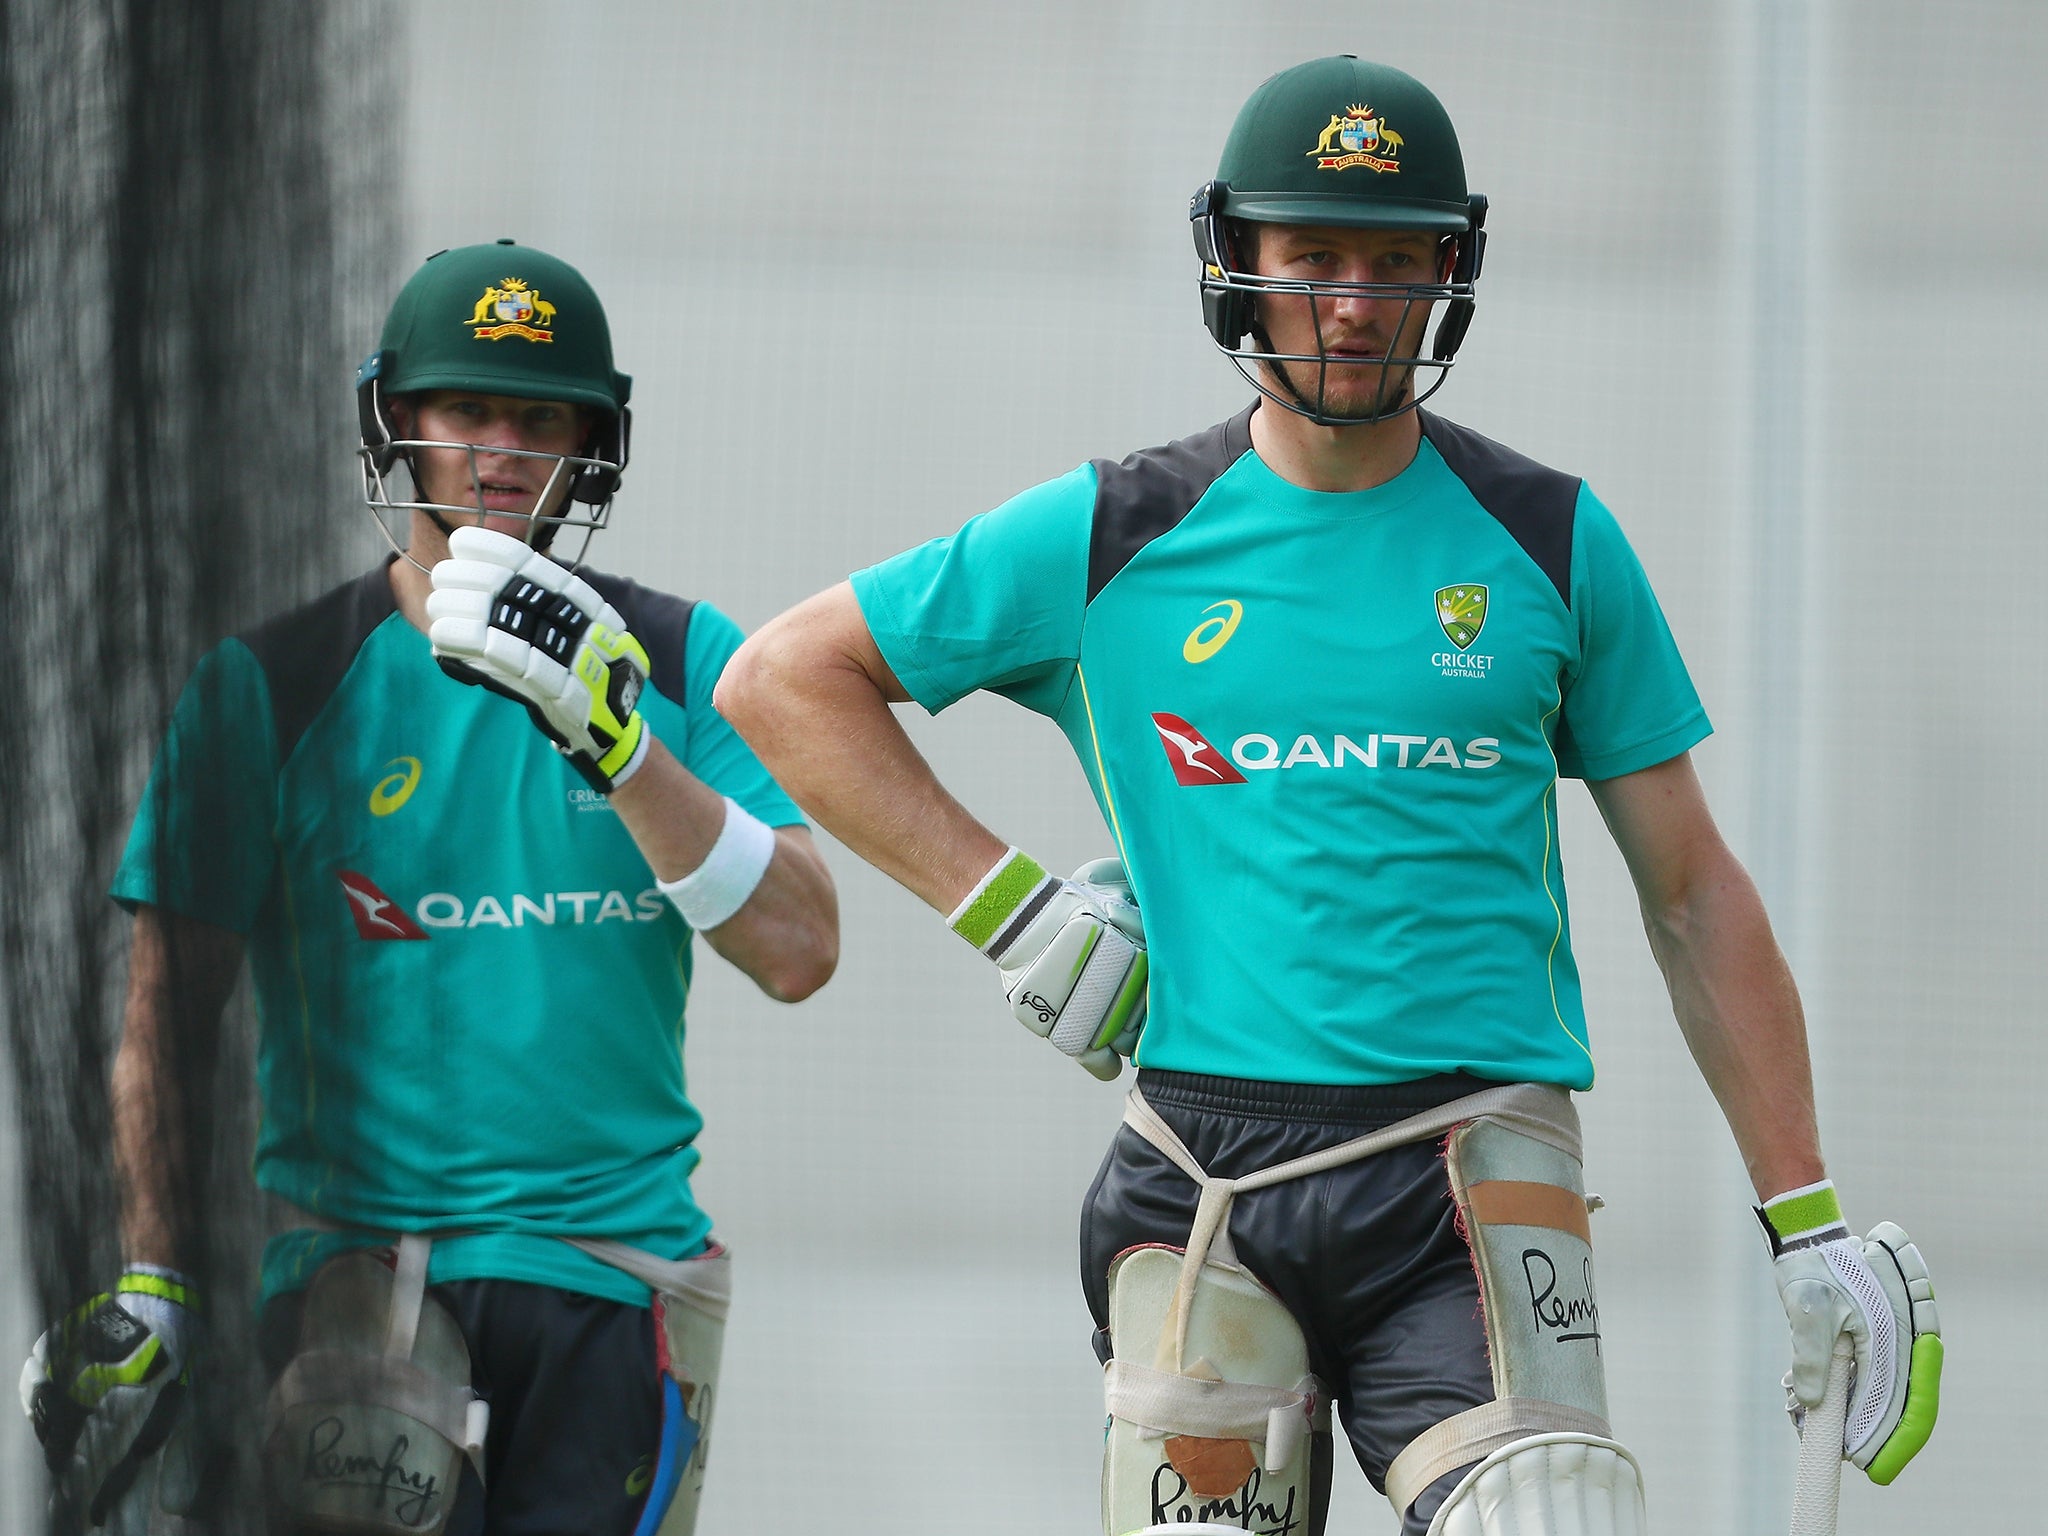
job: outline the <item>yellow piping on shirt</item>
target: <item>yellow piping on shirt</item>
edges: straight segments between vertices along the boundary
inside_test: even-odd
[[[280,884],[285,907],[287,929],[291,937],[291,951],[294,977],[299,992],[301,1033],[305,1083],[304,1103],[305,1133],[310,1143],[318,1146],[320,1137],[316,1124],[317,1092],[314,1047],[312,1038],[310,999],[303,968],[301,927],[296,911],[293,889],[292,871],[283,849],[279,845]],[[327,1164],[326,1171],[331,1174],[333,1165]]]
[[[1545,840],[1542,868],[1543,887],[1556,919],[1553,941],[1546,958],[1546,973],[1551,995],[1554,1017],[1559,1027],[1587,1059],[1589,1068],[1594,1067],[1589,1045],[1571,1031],[1564,1019],[1558,1002],[1555,978],[1555,961],[1564,936],[1564,913],[1549,879],[1549,869],[1555,837],[1555,817],[1557,788],[1560,772],[1553,743],[1549,748],[1553,766],[1553,776],[1545,791],[1543,811]],[[1562,696],[1557,703],[1538,723],[1547,745],[1552,739],[1545,728],[1562,707]]]
[[[1097,770],[1097,776],[1108,812],[1112,833],[1117,845],[1119,858],[1123,861],[1127,876],[1131,869],[1103,758],[1084,671],[1076,661],[1076,676],[1080,686]]]

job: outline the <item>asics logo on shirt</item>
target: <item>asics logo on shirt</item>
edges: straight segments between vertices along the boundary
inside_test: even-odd
[[[428,937],[396,903],[365,876],[350,870],[339,870],[337,875],[346,897],[359,935],[362,939],[377,941],[424,940]]]
[[[368,807],[372,815],[380,818],[389,816],[402,807],[411,796],[420,781],[422,762],[418,757],[402,756],[385,763],[385,768],[400,771],[388,773],[373,787],[368,800]]]
[[[1183,659],[1192,664],[1199,664],[1213,657],[1231,639],[1243,616],[1243,604],[1235,600],[1225,600],[1211,605],[1202,611],[1214,617],[1205,618],[1186,638],[1183,645]]]
[[[1195,727],[1181,717],[1164,713],[1153,713],[1151,718],[1178,784],[1185,786],[1211,784],[1245,783],[1245,779]]]

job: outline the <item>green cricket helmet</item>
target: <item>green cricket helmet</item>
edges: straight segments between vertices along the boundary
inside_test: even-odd
[[[475,446],[399,437],[388,409],[391,398],[435,389],[574,403],[588,410],[592,427],[581,454],[568,456],[507,449],[492,452],[554,461],[550,477],[529,518],[528,541],[545,549],[563,527],[583,529],[586,549],[590,534],[604,526],[629,455],[631,378],[615,369],[608,326],[601,303],[583,275],[560,259],[507,240],[437,252],[412,275],[394,301],[378,345],[356,374],[365,498],[385,535],[398,543],[385,515],[422,511],[446,532],[448,514],[474,520],[482,510]],[[431,446],[468,451],[477,504],[427,502],[412,455]],[[412,500],[394,498],[386,475],[403,460],[415,487]]]
[[[1216,344],[1267,399],[1325,425],[1376,421],[1412,409],[1441,386],[1469,326],[1485,240],[1486,198],[1468,192],[1461,149],[1447,113],[1429,88],[1399,69],[1345,55],[1314,60],[1276,74],[1257,89],[1239,112],[1223,151],[1216,178],[1197,190],[1190,204],[1205,323]],[[1251,270],[1247,223],[1419,231],[1439,237],[1447,264],[1423,283],[1347,283],[1266,277]],[[1370,414],[1336,416],[1323,409],[1330,360],[1323,346],[1321,300],[1350,296],[1403,300],[1400,335],[1414,306],[1442,306],[1422,355],[1381,358],[1383,384]],[[1316,353],[1280,353],[1271,346],[1259,318],[1259,299],[1271,294],[1307,295],[1318,338]],[[1435,372],[1426,389],[1414,388],[1418,369]],[[1298,377],[1311,371],[1285,366],[1313,364],[1313,391]]]

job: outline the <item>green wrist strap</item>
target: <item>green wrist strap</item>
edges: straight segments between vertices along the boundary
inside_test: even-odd
[[[1835,1188],[1830,1180],[1823,1181],[1776,1196],[1756,1209],[1776,1254],[1793,1249],[1817,1246],[1849,1235]]]
[[[992,957],[1001,953],[1019,918],[1035,914],[1041,894],[1048,898],[1058,885],[1037,862],[1013,847],[998,861],[948,918],[952,930],[980,951]]]
[[[189,1309],[196,1308],[196,1294],[190,1283],[179,1275],[146,1270],[129,1270],[122,1275],[115,1289],[115,1295],[143,1294],[159,1298]]]

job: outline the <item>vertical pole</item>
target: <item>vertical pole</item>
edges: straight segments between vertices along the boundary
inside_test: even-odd
[[[1751,708],[1746,746],[1750,817],[1745,854],[1796,974],[1811,960],[1814,892],[1805,888],[1802,851],[1815,829],[1808,814],[1812,736],[1805,708],[1815,627],[1808,566],[1813,420],[1808,401],[1815,331],[1812,267],[1815,238],[1815,9],[1813,0],[1754,0],[1751,140],[1762,150],[1748,161],[1750,183],[1747,279],[1750,321],[1748,538],[1747,681]],[[1736,1529],[1761,1535],[1783,1530],[1794,1454],[1774,1384],[1790,1357],[1785,1318],[1752,1247],[1738,1272],[1740,1346],[1735,1407]],[[1756,1244],[1754,1225],[1741,1213],[1742,1244]]]

